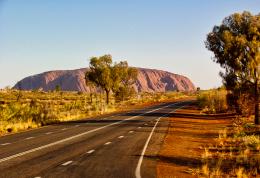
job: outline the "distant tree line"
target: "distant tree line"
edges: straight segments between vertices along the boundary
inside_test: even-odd
[[[138,73],[136,68],[130,67],[128,65],[127,61],[121,61],[118,63],[113,63],[111,55],[103,55],[105,56],[95,57],[91,57],[89,65],[89,69],[86,73],[85,77],[87,85],[91,87],[95,86],[101,88],[106,94],[106,103],[109,104],[109,99],[110,93],[113,93],[114,95],[122,100],[124,100],[126,96],[130,95],[134,90],[132,85],[136,82]]]

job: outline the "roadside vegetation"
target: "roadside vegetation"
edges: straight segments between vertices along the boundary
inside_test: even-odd
[[[214,89],[202,91],[199,92],[197,96],[198,103],[202,113],[210,114],[223,113],[227,112],[228,111],[227,98],[226,100],[227,92],[225,89],[221,88],[218,89]]]
[[[249,106],[247,101],[239,102],[239,107],[240,113],[235,113],[236,110],[228,105],[228,95],[227,91],[222,89],[221,90],[213,89],[215,90],[203,91],[197,96],[199,105],[202,113],[209,114],[225,115],[229,113],[229,115],[233,113],[233,120],[231,121],[232,125],[227,127],[219,132],[219,137],[215,139],[213,144],[208,145],[208,144],[203,147],[204,151],[201,156],[202,164],[200,168],[192,170],[190,173],[199,177],[237,177],[239,178],[260,177],[260,129],[259,125],[255,124],[255,117],[252,111],[252,104]]]
[[[217,26],[214,26],[213,30],[207,35],[206,48],[214,53],[214,62],[218,63],[224,70],[220,74],[223,80],[223,83],[228,92],[227,99],[230,108],[235,110],[238,115],[250,114],[254,114],[254,124],[260,124],[259,109],[259,92],[260,86],[259,82],[260,78],[260,24],[260,15],[253,15],[249,12],[244,12],[242,13],[236,13],[229,16],[224,19],[221,25]],[[247,109],[243,105],[252,110],[252,113],[245,111]]]
[[[215,139],[215,143],[211,146],[204,146],[204,152],[202,155],[202,167],[196,171],[192,172],[199,177],[236,177],[240,178],[259,177],[260,175],[260,132],[259,127],[249,122],[253,120],[246,118],[240,118],[239,123],[236,118],[232,127],[228,127],[221,131],[220,130],[219,137]]]
[[[56,91],[49,92],[37,91],[23,91],[8,89],[0,90],[0,135],[8,133],[12,133],[33,128],[35,128],[50,124],[95,116],[107,113],[131,109],[143,105],[147,105],[171,100],[184,98],[189,96],[189,94],[180,92],[158,93],[141,93],[132,95],[120,100],[117,96],[113,95],[110,96],[110,103],[106,105],[106,95],[103,93],[91,93]]]
[[[206,47],[214,53],[214,61],[224,68],[224,72],[220,72],[225,89],[218,89],[201,92],[198,96],[199,105],[204,113],[216,114],[226,112],[234,113],[234,117],[232,126],[228,127],[221,131],[213,146],[205,146],[202,158],[202,167],[192,173],[200,177],[260,177],[260,133],[259,102],[260,58],[260,15],[253,15],[247,12],[233,14],[225,18],[220,26],[215,26],[212,31],[207,35]]]

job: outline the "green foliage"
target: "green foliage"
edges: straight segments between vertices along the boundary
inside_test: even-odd
[[[115,97],[117,101],[123,101],[128,99],[134,96],[136,93],[133,87],[123,86],[119,87],[115,92]]]
[[[107,102],[109,105],[109,94],[113,85],[112,75],[112,56],[110,55],[103,55],[105,56],[97,57],[93,57],[90,59],[90,63],[89,66],[90,70],[86,72],[86,80],[91,82],[97,86],[103,88],[101,89],[105,90],[107,97]]]
[[[118,97],[119,92],[121,94],[119,95],[125,94],[129,94],[131,89],[131,85],[136,81],[137,75],[137,70],[133,68],[128,67],[128,63],[126,61],[122,61],[118,63],[112,64],[112,56],[110,55],[103,55],[105,56],[97,57],[92,57],[90,60],[90,64],[89,66],[90,70],[86,72],[86,83],[89,83],[94,84],[98,87],[100,87],[106,92],[107,100],[107,104],[109,104],[109,94],[112,90]],[[121,97],[124,98],[124,96]]]
[[[126,61],[122,61],[118,63],[116,63],[113,67],[113,78],[112,80],[114,81],[112,90],[114,93],[117,99],[122,101],[129,97],[133,96],[135,93],[135,91],[133,87],[131,86],[136,82],[137,78],[138,72],[136,68],[133,68],[129,67],[127,62]]]
[[[205,43],[207,48],[213,52],[215,56],[214,61],[226,70],[220,73],[226,88],[231,91],[229,99],[229,104],[235,108],[240,115],[241,113],[240,103],[238,103],[238,99],[245,94],[247,95],[248,99],[254,99],[255,107],[255,122],[259,124],[258,105],[259,92],[260,62],[260,15],[253,15],[248,12],[243,12],[242,14],[236,13],[229,16],[225,18],[220,26],[215,26],[212,32],[208,33],[207,40]]]
[[[57,92],[61,91],[61,86],[60,85],[56,85],[55,88],[56,93]]]

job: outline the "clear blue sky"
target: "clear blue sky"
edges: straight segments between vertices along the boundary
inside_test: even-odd
[[[205,49],[204,42],[207,34],[215,24],[220,24],[223,18],[235,12],[249,11],[255,14],[259,13],[260,7],[260,0],[158,0],[0,0],[0,88],[7,86],[12,86],[19,80],[29,75],[56,69],[74,69],[88,66],[88,59],[92,56],[97,56],[111,53],[115,61],[127,60],[130,65],[134,66],[160,69],[188,76],[196,85],[206,89],[221,85],[221,80],[218,74],[220,67],[211,61],[213,54]]]

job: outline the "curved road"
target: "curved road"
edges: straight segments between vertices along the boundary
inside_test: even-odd
[[[168,127],[167,121],[160,121],[161,118],[190,103],[190,101],[182,101],[184,102],[167,103],[150,107],[123,113],[85,120],[54,125],[16,134],[5,136],[0,138],[0,177],[9,178],[43,178],[47,177],[60,178],[69,178],[74,177],[83,178],[87,177],[92,178],[139,178],[143,177],[151,178],[156,177],[156,155],[159,150]]]

